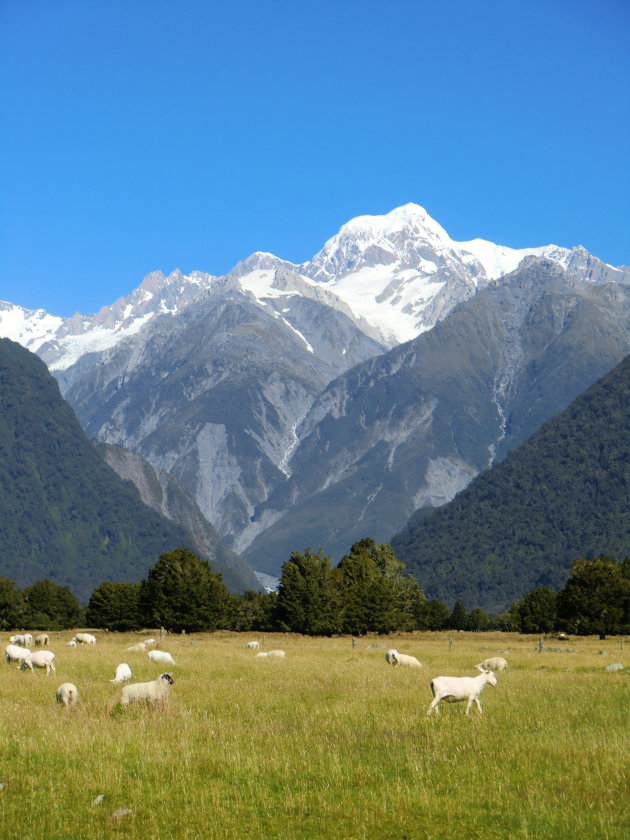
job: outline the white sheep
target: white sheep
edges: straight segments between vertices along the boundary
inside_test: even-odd
[[[77,643],[75,639],[69,640],[71,641],[66,642],[66,646],[69,647],[77,647]]]
[[[41,650],[31,653],[29,650],[29,655],[23,658],[19,669],[24,670],[27,666],[34,674],[34,667],[46,669],[46,674],[49,675],[51,671],[56,674],[56,669],[54,663],[55,655],[52,651]]]
[[[254,658],[267,658],[269,654],[267,653],[269,652],[260,652],[256,654]]]
[[[154,662],[165,664],[176,664],[171,654],[165,651],[159,650],[151,650],[147,655],[149,659]]]
[[[132,678],[132,672],[130,666],[126,663],[121,663],[116,667],[114,677],[115,678],[109,681],[116,684],[121,684],[126,682]]]
[[[139,642],[127,648],[127,652],[146,652],[146,642]]]
[[[49,637],[47,633],[42,633],[35,637],[34,642],[36,646],[49,646]]]
[[[163,673],[155,680],[150,682],[130,684],[123,687],[120,700],[121,704],[126,705],[132,702],[166,703],[170,688],[174,681],[169,673]]]
[[[502,657],[491,657],[491,658],[486,659],[474,667],[481,671],[491,671],[495,672],[500,671],[506,671],[508,667],[508,664],[506,659]]]
[[[33,644],[33,639],[32,634],[28,633],[11,636],[9,640],[10,643],[20,645],[25,647],[29,647]]]
[[[277,650],[272,650],[268,652],[268,657],[277,658],[283,658],[287,655],[286,654],[284,650],[276,649]]]
[[[439,713],[438,703],[444,699],[450,702],[468,701],[465,714],[468,715],[472,703],[476,702],[480,715],[482,711],[479,695],[486,684],[497,685],[497,679],[492,671],[484,671],[477,677],[456,677],[440,676],[433,679],[430,684],[431,690],[434,698],[428,710],[429,716],[434,708]]]
[[[74,637],[74,641],[79,644],[84,644],[95,645],[97,640],[96,641],[96,637],[91,634],[87,633],[77,633]]]
[[[7,663],[16,662],[20,663],[28,656],[30,656],[31,652],[28,648],[21,647],[15,644],[9,644],[5,649],[5,655]]]
[[[255,650],[259,649],[260,645],[261,644],[257,641],[249,641],[246,645],[246,649],[255,649]]]
[[[62,704],[66,708],[75,706],[79,698],[78,688],[73,683],[67,682],[59,686],[56,693],[56,701]]]
[[[423,666],[416,657],[410,655],[398,653],[396,650],[390,650],[386,655],[386,660],[393,665],[397,665],[415,668],[422,668]]]
[[[156,644],[156,640],[153,638],[149,638],[144,641],[145,646],[151,645],[155,645]]]

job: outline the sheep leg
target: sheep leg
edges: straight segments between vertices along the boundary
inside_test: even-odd
[[[475,700],[477,706],[480,714],[482,714],[482,709],[479,698],[477,697]]]
[[[428,710],[428,715],[430,715],[435,708],[436,713],[439,714],[439,703],[441,698],[437,697],[432,701],[432,702]]]

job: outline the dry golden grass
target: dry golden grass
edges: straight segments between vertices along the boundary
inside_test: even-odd
[[[628,673],[606,673],[603,666],[618,661],[628,667],[630,644],[622,652],[619,640],[579,639],[548,645],[564,652],[538,651],[538,638],[498,634],[454,634],[450,650],[447,633],[405,634],[384,639],[319,639],[268,633],[262,649],[284,648],[285,661],[257,660],[244,644],[254,636],[224,633],[168,637],[161,646],[172,653],[178,665],[168,667],[175,679],[167,709],[106,707],[121,690],[110,683],[116,664],[129,661],[136,681],[152,680],[163,670],[142,654],[125,651],[140,635],[99,634],[96,647],[65,648],[66,634],[50,643],[57,656],[57,677],[26,673],[4,663],[0,670],[0,783],[0,837],[23,840],[115,837],[201,840],[331,838],[491,838],[625,838],[630,827],[628,803],[629,687]],[[483,717],[473,708],[466,718],[463,704],[441,704],[441,715],[427,718],[430,679],[440,674],[475,675],[472,666],[499,649],[508,649],[509,671],[482,692]],[[64,681],[76,682],[82,698],[77,709],[69,712],[55,703],[55,690]],[[417,656],[424,665],[422,671],[387,666],[384,653],[389,646]],[[110,821],[117,808],[132,812]],[[102,804],[91,805],[103,793]]]

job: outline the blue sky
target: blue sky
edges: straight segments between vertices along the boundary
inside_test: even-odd
[[[220,275],[258,249],[297,263],[311,258],[344,222],[357,215],[385,213],[410,200],[423,206],[457,241],[480,237],[513,247],[581,244],[606,262],[630,265],[630,4],[623,0],[551,0],[439,2],[419,0],[322,0],[318,2],[150,0],[0,0],[0,160],[0,299],[62,315],[93,312],[134,289],[151,270],[200,270]]]

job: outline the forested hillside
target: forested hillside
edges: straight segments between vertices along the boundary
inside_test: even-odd
[[[45,578],[68,587],[85,604],[94,588],[104,581],[139,581],[163,552],[179,548],[195,547],[189,533],[142,503],[137,491],[130,483],[124,481],[106,464],[84,433],[70,406],[62,399],[57,383],[39,358],[16,343],[4,338],[0,343],[0,573],[23,587]]]
[[[630,443],[628,431],[630,412],[630,357],[626,357],[617,367],[582,394],[565,411],[551,419],[501,463],[480,475],[445,507],[418,511],[405,530],[390,541],[397,557],[416,576],[427,597],[440,599],[451,605],[457,599],[495,614],[535,587],[560,588],[566,580],[570,563],[577,558],[606,554],[621,559],[630,554],[630,523],[628,513],[630,478]]]

